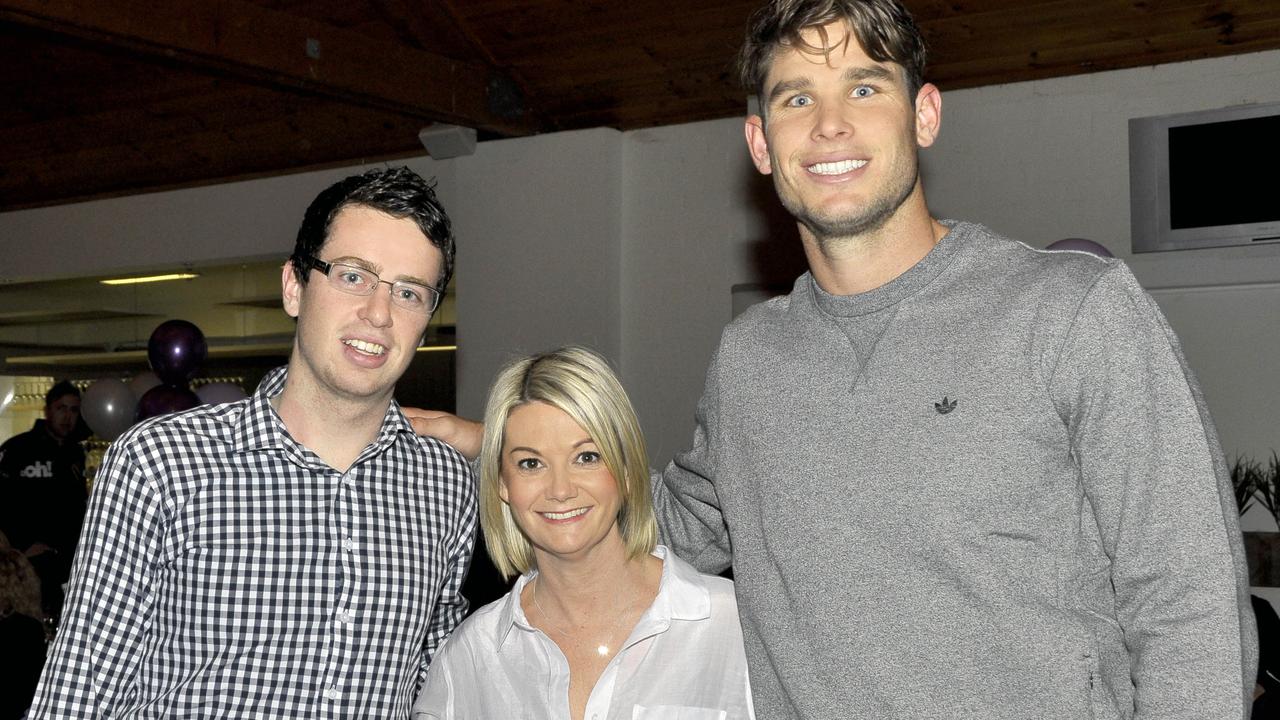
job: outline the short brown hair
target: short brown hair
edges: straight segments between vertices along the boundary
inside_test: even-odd
[[[307,208],[290,258],[295,276],[302,285],[307,285],[312,258],[319,259],[319,254],[328,240],[331,224],[341,211],[349,207],[362,207],[371,209],[397,219],[411,218],[431,245],[441,252],[443,260],[441,274],[434,288],[443,294],[453,271],[455,252],[455,243],[450,220],[435,193],[435,183],[427,181],[406,166],[374,169],[338,181],[320,193]]]
[[[850,28],[866,54],[876,62],[893,62],[902,67],[909,91],[913,97],[922,85],[927,53],[923,37],[909,12],[896,0],[769,0],[751,17],[745,42],[739,54],[738,67],[740,81],[747,90],[761,96],[763,107],[763,85],[775,52],[782,46],[797,47],[803,51],[826,55],[832,50],[824,29],[828,23],[843,21]],[[814,45],[803,40],[800,33],[809,29],[818,30],[822,45]]]

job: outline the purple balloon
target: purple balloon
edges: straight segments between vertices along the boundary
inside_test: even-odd
[[[183,385],[194,377],[207,355],[207,345],[204,335],[196,325],[184,320],[168,320],[157,326],[150,337],[148,345],[148,357],[152,369],[164,383],[172,385]]]
[[[201,404],[196,394],[187,388],[169,384],[157,386],[147,391],[138,402],[137,409],[137,417],[138,421],[157,416],[182,411],[196,407]]]
[[[1048,245],[1046,249],[1053,250],[1064,250],[1081,251],[1093,254],[1100,257],[1107,258],[1114,257],[1112,253],[1104,246],[1094,241],[1082,238],[1066,238],[1054,242]]]
[[[202,404],[214,405],[238,401],[247,396],[244,390],[236,384],[227,382],[217,382],[201,385],[195,392]]]

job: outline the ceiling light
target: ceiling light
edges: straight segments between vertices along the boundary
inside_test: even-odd
[[[179,280],[186,280],[199,277],[200,275],[196,273],[171,273],[158,275],[118,278],[101,280],[100,283],[106,285],[124,285]]]

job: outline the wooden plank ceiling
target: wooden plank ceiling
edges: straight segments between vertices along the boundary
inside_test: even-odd
[[[481,139],[602,126],[627,129],[740,115],[745,103],[729,69],[747,17],[759,0],[242,0],[0,0],[0,71],[4,99],[0,113],[0,211],[291,172],[319,167],[422,154],[417,131],[435,120],[478,128]],[[928,77],[945,90],[1280,48],[1280,0],[907,0],[928,39],[932,57]]]

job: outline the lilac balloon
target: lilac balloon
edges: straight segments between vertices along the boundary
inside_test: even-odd
[[[193,408],[201,404],[196,394],[187,388],[169,384],[164,384],[148,390],[138,402],[137,407],[137,417],[138,421],[157,416],[177,412]]]
[[[196,325],[184,320],[168,320],[157,326],[150,337],[148,345],[148,357],[151,367],[163,382],[172,385],[183,385],[194,377],[207,355],[207,345],[204,335]]]
[[[81,411],[83,419],[98,437],[109,442],[114,440],[133,424],[137,400],[130,389],[121,380],[110,378],[95,381],[85,389],[81,401]]]
[[[247,396],[244,390],[237,384],[226,382],[216,382],[202,385],[195,392],[202,404],[214,405],[238,401]]]
[[[135,402],[143,396],[148,390],[163,383],[158,376],[153,372],[149,370],[145,370],[135,375],[128,383],[128,387],[135,397]]]
[[[1081,251],[1093,254],[1099,257],[1108,258],[1114,257],[1112,253],[1104,246],[1094,241],[1082,238],[1067,238],[1050,243],[1046,248],[1050,250],[1064,250]]]

